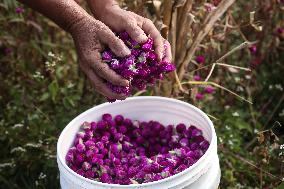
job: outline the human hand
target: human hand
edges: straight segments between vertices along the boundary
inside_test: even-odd
[[[111,99],[119,99],[121,100],[126,98],[125,95],[112,92],[110,88],[106,84],[105,80],[115,85],[124,86],[129,86],[129,81],[123,78],[108,67],[108,65],[102,61],[101,57],[101,53],[104,48],[104,46],[108,46],[117,56],[122,57],[129,55],[131,52],[121,40],[117,37],[114,34],[106,25],[99,21],[93,18],[89,17],[81,20],[75,24],[74,23],[70,29],[70,32],[73,38],[76,48],[78,56],[79,64],[81,68],[91,82],[93,86],[98,92]]]
[[[100,1],[88,0],[89,4],[96,18],[97,18],[110,27],[113,31],[117,32],[126,31],[130,35],[132,39],[140,43],[147,41],[147,35],[153,38],[154,41],[155,51],[158,56],[159,60],[171,61],[172,58],[171,49],[169,42],[163,38],[151,20],[138,15],[130,11],[122,10],[117,4],[109,3],[105,3],[104,1]]]

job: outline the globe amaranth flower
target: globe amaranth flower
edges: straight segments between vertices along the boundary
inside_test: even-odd
[[[205,62],[205,57],[202,55],[198,55],[195,60],[196,60],[196,62],[200,64],[204,64]]]
[[[197,93],[195,97],[197,101],[198,100],[202,100],[204,97],[205,96],[201,93]]]
[[[24,12],[24,8],[20,7],[17,7],[15,10],[16,13],[19,14],[23,13]]]

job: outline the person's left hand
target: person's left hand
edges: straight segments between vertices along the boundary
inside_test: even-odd
[[[171,49],[169,42],[163,38],[151,20],[138,15],[130,11],[123,10],[117,5],[112,5],[100,10],[95,10],[97,18],[105,24],[109,26],[113,31],[117,32],[126,31],[130,35],[132,39],[140,43],[147,41],[147,35],[153,38],[154,42],[155,50],[159,60],[171,61],[172,58]]]

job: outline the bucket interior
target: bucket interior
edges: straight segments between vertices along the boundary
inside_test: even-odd
[[[65,163],[65,157],[69,148],[73,143],[75,136],[79,129],[82,123],[85,121],[91,122],[92,121],[98,121],[104,113],[110,113],[113,115],[122,114],[125,118],[129,118],[133,120],[146,121],[154,120],[159,122],[165,125],[172,124],[184,123],[188,126],[193,125],[199,128],[203,131],[203,135],[211,144],[212,136],[212,127],[210,126],[211,122],[207,116],[201,111],[197,108],[193,106],[183,102],[176,100],[167,98],[159,97],[133,97],[126,100],[113,103],[106,103],[95,107],[81,114],[69,123],[63,131],[60,136],[58,143],[58,151],[59,159]]]

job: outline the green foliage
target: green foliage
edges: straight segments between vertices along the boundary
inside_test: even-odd
[[[89,108],[106,101],[93,90],[84,76],[79,70],[76,61],[76,54],[71,37],[56,26],[49,20],[26,8],[23,14],[15,14],[15,8],[20,4],[10,0],[0,2],[0,144],[1,151],[0,164],[0,188],[14,189],[19,188],[59,188],[59,179],[56,161],[56,142],[61,131],[72,118]],[[235,72],[220,67],[212,74],[212,80],[234,91],[252,101],[253,105],[240,101],[228,92],[218,89],[213,95],[206,95],[202,101],[195,100],[193,95],[180,93],[172,96],[194,104],[217,119],[212,118],[218,135],[220,161],[222,170],[222,178],[220,188],[232,189],[239,188],[273,188],[280,184],[283,177],[284,149],[279,148],[283,142],[284,124],[283,78],[284,68],[283,64],[284,58],[284,38],[275,33],[278,27],[284,27],[283,19],[283,4],[277,1],[268,1],[240,1],[230,10],[235,18],[240,21],[242,33],[251,41],[258,40],[258,55],[261,59],[261,64],[253,65],[250,62],[257,58],[251,55],[247,49],[235,53],[226,59],[226,63],[252,68],[252,72],[239,71]],[[225,36],[227,42],[207,40],[203,45],[207,47],[197,52],[206,54],[207,62],[215,60],[227,51],[241,44],[243,40],[238,32],[234,30]],[[256,19],[260,20],[263,25],[263,32],[258,32],[249,26],[249,12],[256,10]],[[202,91],[205,86],[191,86],[191,92]],[[151,95],[159,92],[150,88],[140,95]],[[208,75],[210,69],[204,69],[197,72],[204,78]]]

